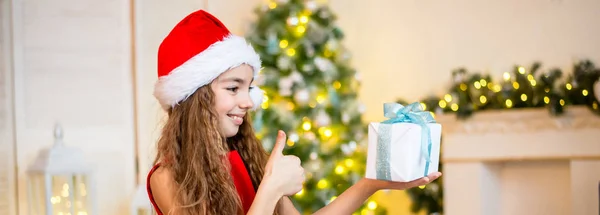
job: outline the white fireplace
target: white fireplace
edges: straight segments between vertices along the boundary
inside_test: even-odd
[[[599,215],[600,153],[600,116],[592,113],[585,107],[568,107],[564,115],[557,117],[551,116],[547,109],[525,109],[477,112],[466,120],[458,120],[455,115],[439,115],[435,118],[443,125],[442,151],[444,194],[444,215],[469,215],[473,214],[490,215],[567,215]]]

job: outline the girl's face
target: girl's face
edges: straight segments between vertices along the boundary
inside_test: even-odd
[[[226,137],[231,137],[236,135],[245,115],[254,105],[252,102],[249,92],[253,79],[253,72],[252,67],[244,64],[229,70],[223,73],[211,83],[211,87],[215,95],[215,108],[219,116],[219,126],[221,130]]]

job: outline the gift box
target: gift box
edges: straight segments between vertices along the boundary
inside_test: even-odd
[[[368,149],[366,169],[366,178],[400,182],[406,182],[421,178],[433,172],[437,172],[439,165],[441,130],[442,128],[440,124],[436,123],[430,113],[422,110],[420,103],[415,103],[405,106],[394,103],[386,103],[384,106],[384,114],[389,119],[382,122],[374,122],[369,124],[368,131]]]

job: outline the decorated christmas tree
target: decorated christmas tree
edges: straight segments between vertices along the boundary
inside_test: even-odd
[[[300,158],[307,173],[307,179],[304,189],[291,198],[295,205],[302,213],[313,212],[323,207],[364,176],[366,155],[366,125],[361,118],[364,108],[357,99],[357,94],[360,83],[357,71],[350,66],[350,55],[341,44],[343,33],[335,24],[335,16],[325,4],[314,1],[292,0],[270,1],[256,9],[257,19],[248,33],[247,38],[261,56],[263,63],[260,80],[256,80],[266,94],[260,110],[253,115],[257,135],[263,142],[267,151],[272,148],[278,129],[287,132],[288,140],[284,154],[296,155]],[[367,201],[356,213],[384,214],[385,210],[373,201]]]

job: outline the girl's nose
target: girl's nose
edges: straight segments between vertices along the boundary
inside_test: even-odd
[[[245,109],[250,109],[256,104],[253,104],[252,100],[249,94],[248,93],[245,97],[244,95],[240,104],[240,108]]]

